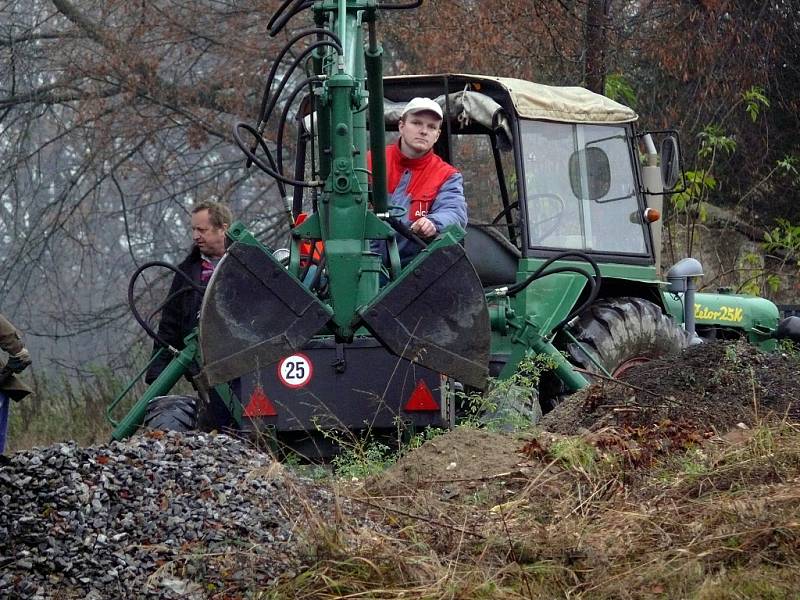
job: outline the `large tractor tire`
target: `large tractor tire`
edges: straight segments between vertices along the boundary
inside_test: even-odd
[[[613,377],[617,377],[630,367],[667,355],[678,353],[689,345],[689,335],[654,303],[637,297],[621,297],[600,300],[583,313],[571,333]],[[573,362],[588,371],[605,375],[578,344],[569,343],[567,350]]]
[[[145,428],[153,430],[187,432],[197,429],[197,399],[191,396],[171,395],[154,397],[148,404],[143,424]]]

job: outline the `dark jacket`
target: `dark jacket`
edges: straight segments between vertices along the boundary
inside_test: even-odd
[[[24,347],[19,333],[13,325],[4,317],[0,314],[0,349],[12,356],[18,354]],[[20,400],[33,392],[30,388],[15,375],[11,375],[0,383],[0,391],[2,391],[9,397],[15,400]],[[5,361],[0,361],[0,370],[5,365]]]
[[[159,337],[170,345],[179,350],[184,348],[184,339],[197,325],[203,295],[190,287],[187,280],[175,273],[168,295],[169,300],[165,305],[162,311],[158,332]],[[179,270],[187,275],[197,284],[201,284],[201,254],[198,247],[194,247],[186,259],[177,266]],[[166,367],[173,357],[171,353],[164,351],[150,367],[147,372],[145,378],[146,383],[152,383]],[[159,344],[154,342],[154,353],[159,349]],[[186,290],[180,294],[178,290]]]

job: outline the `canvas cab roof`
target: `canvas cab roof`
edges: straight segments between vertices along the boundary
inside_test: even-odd
[[[636,122],[638,115],[632,109],[611,99],[581,87],[569,86],[553,86],[535,83],[520,79],[466,74],[447,75],[401,76],[385,78],[387,82],[407,80],[441,80],[446,77],[460,80],[479,85],[482,83],[499,87],[508,94],[519,117],[527,119],[538,119],[561,122],[607,124]]]

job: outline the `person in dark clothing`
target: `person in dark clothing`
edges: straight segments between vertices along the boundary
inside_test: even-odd
[[[225,252],[225,235],[233,219],[229,207],[211,201],[197,204],[192,211],[191,222],[193,246],[189,255],[176,267],[194,282],[202,286],[207,285],[216,266]],[[184,277],[175,274],[168,295],[168,300],[162,310],[158,333],[161,340],[178,350],[183,349],[185,337],[197,327],[203,294],[190,286]],[[212,390],[209,395],[209,403],[201,420],[212,429],[231,425],[231,415],[221,398]],[[163,352],[148,369],[145,378],[146,383],[150,384],[158,377],[172,359],[172,353]],[[157,341],[154,345],[154,354],[160,346]]]

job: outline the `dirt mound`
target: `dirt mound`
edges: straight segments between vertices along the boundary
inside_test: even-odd
[[[800,362],[797,356],[777,352],[765,353],[744,342],[712,342],[692,347],[679,355],[656,360],[628,369],[621,380],[601,380],[584,390],[569,397],[540,421],[540,430],[521,434],[508,434],[481,429],[459,428],[428,442],[401,459],[388,470],[366,482],[365,491],[378,496],[413,497],[421,490],[428,490],[441,500],[466,496],[478,492],[496,500],[516,488],[515,481],[525,479],[529,472],[553,461],[552,444],[563,437],[578,434],[602,453],[609,452],[623,455],[631,466],[639,467],[650,464],[655,457],[690,448],[706,439],[766,421],[787,419],[800,422],[800,404],[795,391]]]
[[[526,441],[518,436],[468,428],[458,428],[427,442],[399,460],[394,466],[367,482],[367,490],[372,494],[383,496],[409,496],[421,489],[436,489],[445,498],[464,494],[473,488],[484,488],[483,483],[507,479],[524,467],[525,456],[519,453]]]
[[[744,342],[711,342],[691,347],[679,355],[652,361],[627,370],[619,381],[603,380],[571,396],[544,417],[539,425],[547,431],[564,434],[575,434],[585,430],[596,431],[608,427],[647,427],[667,422],[684,424],[701,431],[725,432],[743,423],[749,427],[758,421],[776,419],[800,420],[800,401],[797,395],[797,375],[800,370],[800,361],[797,356],[777,352],[765,353]]]
[[[800,462],[800,431],[792,421],[800,418],[795,392],[798,363],[796,356],[761,353],[745,343],[711,343],[689,349],[681,356],[655,361],[629,370],[624,382],[602,381],[571,397],[544,418],[541,426],[520,434],[459,428],[430,440],[379,475],[344,489],[344,495],[364,507],[368,521],[387,525],[382,536],[356,555],[303,574],[303,581],[314,584],[315,597],[340,596],[499,598],[681,598],[791,598],[800,584],[800,527],[798,523],[798,466]],[[280,589],[281,597],[313,596]]]

